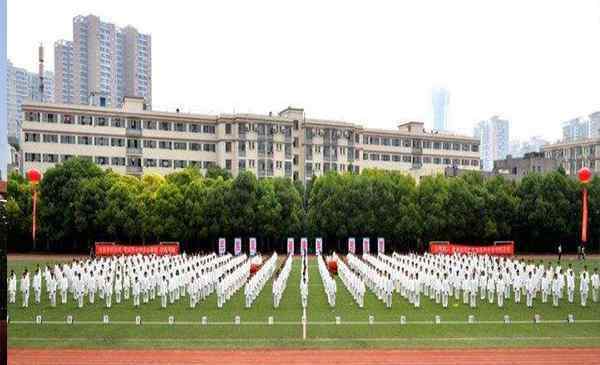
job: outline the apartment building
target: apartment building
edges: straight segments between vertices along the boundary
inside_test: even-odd
[[[475,170],[480,170],[479,139],[447,133],[425,131],[421,122],[408,122],[400,124],[397,129],[369,129],[359,123],[307,118],[303,109],[289,107],[276,115],[236,114],[205,115],[152,111],[144,108],[144,99],[139,97],[125,97],[122,109],[70,104],[26,103],[23,107],[24,113],[22,144],[24,170],[34,167],[43,171],[74,156],[88,158],[104,168],[110,168],[118,172],[137,175],[150,172],[165,174],[190,166],[196,166],[203,170],[215,165],[231,171],[234,176],[241,170],[251,170],[259,177],[284,176],[300,181],[332,171],[359,171],[365,168],[408,171],[416,177],[443,172],[445,167],[452,166]]]
[[[90,98],[97,98],[100,104],[113,107],[119,107],[125,95],[132,95],[143,97],[147,106],[150,107],[152,102],[151,35],[138,32],[133,26],[120,27],[112,23],[102,21],[99,17],[92,15],[83,16],[79,15],[73,19],[73,41],[59,40],[55,44],[56,101],[62,103],[89,104]]]
[[[568,175],[576,176],[577,172],[583,167],[589,167],[595,173],[600,173],[600,138],[584,139],[560,142],[543,146],[541,150],[544,154],[546,158],[556,160],[563,168]]]

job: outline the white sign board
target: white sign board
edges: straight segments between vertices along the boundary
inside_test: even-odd
[[[368,254],[370,251],[370,239],[368,238],[363,238],[363,254]]]
[[[315,252],[317,255],[321,255],[323,250],[322,243],[322,238],[316,238],[315,243]]]
[[[385,252],[385,242],[384,238],[379,237],[377,243],[378,241],[378,253],[384,254]]]
[[[301,238],[301,255],[303,256],[307,255],[308,251],[308,242],[307,238],[303,237],[305,238]]]
[[[249,250],[250,256],[252,256],[256,255],[257,247],[257,243],[256,238],[252,237],[249,240]]]
[[[240,238],[235,238],[234,243],[234,255],[237,256],[241,253],[242,239]]]
[[[226,239],[224,238],[219,238],[218,245],[218,249],[219,255],[224,255],[226,251]]]
[[[355,238],[352,237],[348,239],[348,252],[354,254],[355,254],[356,250]]]
[[[294,253],[294,238],[288,238],[287,241],[287,251],[288,255],[293,255]]]

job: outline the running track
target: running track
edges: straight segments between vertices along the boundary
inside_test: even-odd
[[[384,364],[402,365],[407,364],[432,364],[436,365],[461,364],[486,365],[515,364],[535,365],[574,364],[580,365],[600,364],[600,348],[542,348],[520,349],[447,349],[425,350],[277,350],[273,349],[228,351],[224,350],[91,350],[69,349],[14,349],[8,351],[8,364],[69,365],[85,364],[94,365],[118,364],[226,364],[255,365],[288,364],[292,365],[305,364],[315,365],[322,364],[342,364],[346,365],[361,364],[379,365]]]

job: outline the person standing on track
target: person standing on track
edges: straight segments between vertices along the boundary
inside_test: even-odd
[[[598,297],[600,289],[600,276],[598,273],[598,267],[594,268],[594,272],[591,276],[592,292],[592,301],[595,303],[599,302],[598,301]]]
[[[25,269],[22,275],[21,281],[20,283],[20,287],[22,295],[22,307],[27,309],[29,302],[30,279],[27,269]]]
[[[9,303],[13,304],[16,302],[17,282],[17,278],[15,273],[14,270],[11,270],[9,275],[8,284],[8,297]]]

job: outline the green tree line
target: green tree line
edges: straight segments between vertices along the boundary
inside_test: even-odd
[[[106,171],[86,160],[72,159],[47,171],[38,187],[38,226],[36,243],[32,242],[32,188],[27,180],[15,172],[9,176],[6,207],[8,246],[11,251],[43,250],[88,252],[95,241],[115,241],[123,243],[148,244],[163,241],[179,241],[186,251],[216,251],[218,237],[226,237],[231,243],[234,237],[241,237],[246,245],[249,237],[256,237],[260,250],[285,252],[287,237],[308,237],[312,243],[315,237],[322,237],[327,250],[346,251],[347,237],[370,237],[373,243],[379,237],[385,237],[387,249],[401,251],[424,250],[431,240],[478,244],[490,243],[497,240],[515,240],[519,252],[552,252],[560,242],[565,250],[575,250],[580,238],[581,184],[560,171],[544,174],[530,174],[517,183],[498,177],[484,179],[478,172],[449,178],[440,175],[422,178],[419,184],[409,175],[398,172],[365,169],[359,174],[330,173],[314,179],[305,186],[286,178],[257,179],[252,172],[242,172],[235,179],[225,169],[211,168],[204,176],[199,170],[190,168],[164,176],[148,174],[140,178]],[[589,234],[588,251],[598,249],[600,238],[600,210],[600,179],[595,177],[589,185]]]

